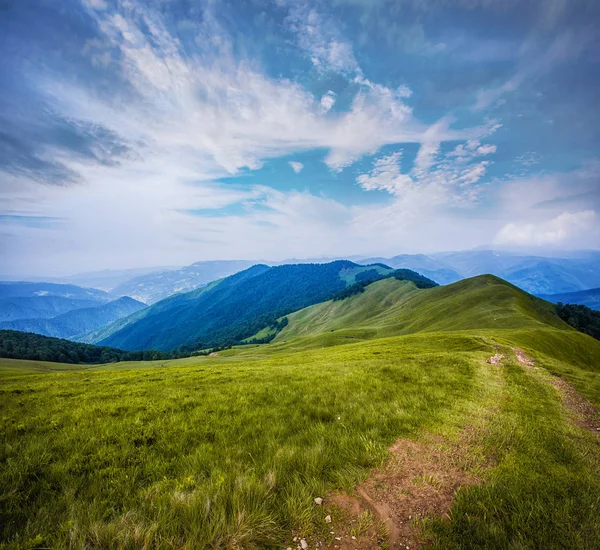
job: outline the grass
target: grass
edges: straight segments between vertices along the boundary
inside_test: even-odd
[[[599,404],[600,344],[554,319],[548,306],[491,277],[457,287],[462,297],[443,288],[416,290],[413,285],[388,279],[370,286],[365,293],[342,302],[319,304],[290,316],[290,324],[270,346],[241,346],[212,357],[87,367],[4,360],[0,361],[0,548],[278,548],[292,546],[292,531],[305,533],[312,545],[323,521],[312,499],[335,489],[349,490],[385,460],[390,444],[400,437],[417,438],[430,431],[454,438],[467,423],[482,427],[482,438],[472,452],[493,463],[478,485],[458,491],[450,523],[427,519],[422,524],[436,548],[600,548],[600,445],[597,437],[571,425],[555,389],[544,380],[552,373],[563,375],[592,400]],[[523,369],[511,359],[511,346],[519,346],[532,355],[542,370]],[[484,362],[499,349],[507,358],[501,368]],[[366,516],[358,523],[360,531],[369,527],[373,519]],[[424,474],[422,483],[434,483]]]
[[[399,435],[408,435],[442,421],[471,391],[477,361],[487,353],[483,345],[472,355],[444,351],[443,340],[428,353],[410,354],[406,346],[394,340],[360,348],[329,348],[326,353],[295,354],[244,365],[153,368],[125,371],[92,371],[6,377],[2,384],[2,509],[3,539],[17,546],[40,537],[51,547],[109,547],[113,545],[199,548],[204,546],[277,547],[292,527],[310,521],[314,497],[325,493],[329,487],[351,487],[385,458],[387,446]]]
[[[494,454],[499,461],[498,466],[490,471],[483,483],[459,491],[453,509],[450,523],[437,520],[426,522],[426,530],[435,538],[434,548],[454,548],[468,549],[487,548],[503,549],[526,548],[560,549],[565,548],[598,548],[600,543],[600,441],[597,436],[585,432],[565,422],[565,415],[554,388],[511,361],[505,368],[506,389],[498,413],[484,442],[488,454]]]

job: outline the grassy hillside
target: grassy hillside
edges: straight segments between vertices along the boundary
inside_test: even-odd
[[[494,276],[480,276],[442,287],[427,289],[418,289],[410,282],[387,279],[369,285],[363,293],[338,302],[330,301],[315,305],[287,316],[290,324],[276,337],[275,342],[284,342],[303,337],[342,331],[345,336],[368,338],[423,332],[493,328],[502,330],[540,326],[569,329],[556,315],[552,305],[528,294]]]
[[[600,438],[572,421],[549,372],[564,376],[600,406],[600,343],[568,327],[553,314],[552,307],[493,277],[481,277],[446,287],[419,290],[411,284],[388,279],[369,286],[364,293],[338,302],[326,302],[289,315],[289,324],[271,345],[239,347],[212,357],[88,368],[11,361],[1,363],[0,438],[0,539],[9,548],[296,548],[295,536],[306,539],[312,549],[320,541],[332,548],[339,533],[359,547],[367,547],[367,529],[377,529],[380,548],[386,548],[385,526],[366,513],[357,523],[332,505],[332,491],[350,491],[390,457],[393,442],[441,441],[437,454],[464,447],[464,452],[447,458],[471,474],[476,481],[457,490],[448,521],[414,515],[411,523],[434,548],[596,548],[600,546]],[[424,471],[413,482],[435,487],[446,479]],[[534,368],[517,363],[512,347],[522,348],[535,362]],[[498,365],[485,362],[493,354],[504,355]],[[313,503],[317,496],[326,498],[322,508]]]
[[[327,264],[304,264],[273,267],[258,265],[224,279],[217,284],[191,293],[183,293],[157,303],[133,318],[115,331],[94,343],[130,350],[150,349],[169,350],[181,347],[187,350],[218,346],[241,341],[274,321],[280,316],[329,298],[355,281],[356,276],[368,270],[387,272],[393,271],[383,266],[360,266],[347,261],[338,261]]]

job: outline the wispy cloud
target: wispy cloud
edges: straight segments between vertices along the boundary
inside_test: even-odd
[[[299,174],[302,170],[304,167],[304,165],[300,162],[294,161],[290,161],[289,164],[290,166],[296,174]]]
[[[306,2],[291,0],[281,0],[280,3],[288,8],[289,12],[286,22],[292,32],[296,35],[299,45],[306,53],[314,67],[320,71],[332,71],[348,76],[362,76],[362,71],[355,57],[352,44],[343,38],[334,21],[316,10]]]

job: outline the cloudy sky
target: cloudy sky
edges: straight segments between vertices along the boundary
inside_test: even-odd
[[[526,250],[599,248],[600,239],[600,2],[591,0],[0,0],[0,244],[4,274],[50,275],[109,268],[186,264],[203,259],[274,259],[361,254],[376,255],[465,249],[481,246]]]

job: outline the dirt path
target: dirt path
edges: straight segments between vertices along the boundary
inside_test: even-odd
[[[592,404],[584,397],[577,392],[570,384],[560,377],[553,377],[550,383],[558,389],[563,405],[571,414],[573,420],[577,425],[594,433],[600,437],[600,410]]]
[[[447,519],[457,490],[461,486],[477,483],[478,479],[472,472],[472,459],[469,452],[471,439],[475,436],[474,429],[467,427],[457,442],[451,442],[441,437],[430,437],[423,441],[398,440],[390,450],[391,458],[383,468],[358,487],[353,495],[337,493],[326,499],[325,505],[332,506],[341,512],[334,514],[330,532],[333,536],[331,543],[323,543],[320,548],[335,550],[348,550],[353,549],[372,550],[386,546],[390,549],[419,549],[425,541],[420,532],[420,520],[425,517],[441,517]]]
[[[487,361],[488,364],[496,365],[500,365],[503,358],[503,354],[497,353],[496,354],[488,358]]]
[[[311,541],[310,548],[336,550],[419,549],[428,542],[422,534],[421,520],[429,516],[448,520],[456,492],[460,487],[475,484],[480,481],[474,472],[479,468],[493,465],[473,458],[476,440],[480,437],[472,427],[467,426],[457,441],[452,442],[440,436],[430,436],[418,441],[400,439],[390,449],[391,457],[382,468],[355,489],[352,494],[338,493],[327,496],[323,503],[323,513],[328,525],[328,534],[319,541]],[[576,423],[600,436],[600,410],[591,404],[560,377],[547,378],[543,378],[556,387],[566,408]],[[535,366],[534,360],[519,348],[512,348],[518,362],[527,369],[541,376],[546,371]],[[488,364],[500,366],[505,356],[498,351],[486,360]],[[294,542],[300,550],[302,540],[299,536]]]
[[[563,405],[570,414],[573,420],[577,425],[594,433],[600,436],[600,410],[581,395],[565,380],[558,376],[552,376],[548,381],[557,389],[560,395]],[[536,363],[524,351],[518,348],[512,348],[519,363],[528,367],[534,367]]]

